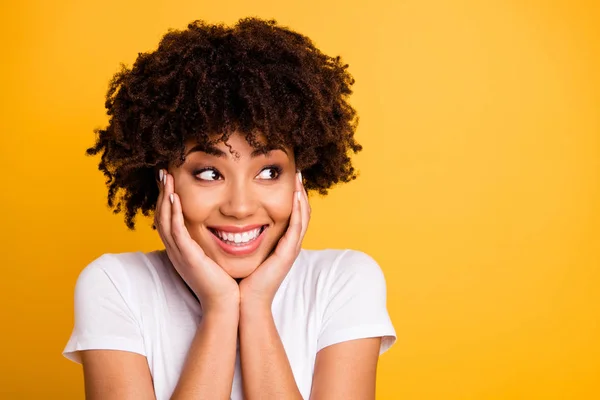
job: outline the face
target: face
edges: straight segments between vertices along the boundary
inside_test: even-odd
[[[287,229],[291,213],[296,171],[292,150],[288,149],[275,149],[265,154],[259,153],[239,134],[232,134],[227,143],[234,151],[234,155],[224,142],[207,149],[195,143],[188,143],[185,152],[186,156],[184,164],[175,168],[170,166],[169,171],[174,178],[176,193],[180,196],[185,223],[190,235],[202,248],[206,254],[234,278],[244,278],[251,274],[269,255]]]

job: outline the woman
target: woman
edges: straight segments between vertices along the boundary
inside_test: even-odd
[[[350,250],[305,250],[300,248],[311,215],[306,189],[325,194],[332,185],[356,178],[348,153],[362,149],[353,137],[358,117],[346,100],[354,81],[340,60],[323,55],[308,38],[270,21],[247,17],[231,28],[195,21],[185,30],[166,33],[155,52],[140,54],[131,70],[124,67],[112,80],[105,103],[111,118],[106,129],[97,129],[97,142],[87,153],[103,155],[98,168],[107,176],[109,206],[125,213],[126,224],[133,230],[136,213],[151,214],[165,250],[102,255],[81,272],[75,288],[75,327],[63,354],[83,365],[86,393],[89,398],[114,399],[176,398],[374,399],[377,358],[395,342],[395,333],[386,309],[386,289],[383,274],[375,261],[362,252]]]

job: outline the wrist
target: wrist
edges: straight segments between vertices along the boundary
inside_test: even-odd
[[[242,301],[240,305],[239,311],[240,319],[245,318],[251,320],[267,318],[267,317],[272,318],[271,302],[261,301]]]
[[[239,301],[232,301],[212,303],[203,302],[201,301],[202,314],[206,319],[206,317],[222,319],[231,319],[235,317],[239,316],[240,305]]]
[[[210,312],[202,314],[201,321],[197,328],[201,328],[204,331],[209,330],[213,330],[215,329],[223,334],[225,332],[230,330],[237,331],[237,327],[239,326],[239,319],[240,317],[239,312],[230,311],[226,313],[222,312],[218,312],[211,310]]]

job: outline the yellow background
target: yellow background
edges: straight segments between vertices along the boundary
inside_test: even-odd
[[[380,359],[377,399],[600,399],[600,7],[597,1],[422,0],[188,1],[49,1],[23,0],[1,5],[0,204],[2,263],[0,353],[0,393],[6,399],[83,398],[82,369],[60,356],[72,327],[73,287],[80,269],[101,253],[156,249],[160,243],[148,220],[139,219],[137,232],[128,232],[120,216],[113,216],[105,206],[106,189],[94,159],[83,156],[93,139],[93,129],[106,123],[103,104],[108,81],[121,61],[131,65],[138,52],[152,50],[168,28],[183,28],[193,19],[232,23],[245,16],[271,17],[307,35],[326,53],[343,57],[357,81],[352,101],[362,117],[357,136],[366,149],[355,159],[362,175],[356,182],[334,189],[327,198],[312,197],[313,215],[305,248],[348,247],[363,250],[378,260],[387,277],[389,310],[398,334],[398,343]]]

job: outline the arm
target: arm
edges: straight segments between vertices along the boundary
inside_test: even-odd
[[[203,312],[203,316],[188,353],[184,368],[173,394],[173,399],[229,399],[234,374],[240,298],[238,285],[225,271],[205,254],[200,246],[191,237],[185,225],[182,207],[179,196],[174,192],[174,177],[163,170],[161,174],[163,178],[155,217],[158,229],[170,259],[179,274],[193,291],[200,302]]]
[[[273,253],[248,277],[240,282],[240,354],[244,394],[246,399],[302,399],[282,343],[276,328],[271,310],[272,302],[276,292],[299,253],[302,239],[306,231],[310,210],[306,193],[303,189],[299,172],[295,190],[292,197],[292,212],[288,229],[277,245]]]
[[[243,381],[244,394],[247,399],[302,399],[294,378],[289,362],[279,335],[276,329],[270,308],[262,307],[253,307],[249,305],[242,305],[240,315],[240,353]]]
[[[238,320],[238,313],[237,309],[232,312],[230,311],[217,314],[208,314],[203,317],[189,351],[184,368],[172,397],[172,399],[230,399],[235,363]]]
[[[335,399],[360,400],[375,400],[376,372],[381,340],[379,337],[347,341],[326,347],[317,353],[310,399],[315,400]]]
[[[103,399],[138,400],[155,399],[151,375],[145,356],[133,352],[113,350],[86,350],[80,352],[84,372],[85,392],[85,398],[90,400]]]
[[[229,399],[231,391],[235,363],[238,316],[237,310],[233,312],[207,315],[202,319],[188,354],[185,365],[172,398],[177,399]],[[88,350],[80,352],[84,371],[85,391],[87,399],[115,399],[124,400],[155,399],[152,378],[145,356],[133,352],[109,350]]]
[[[239,316],[239,291],[237,283],[217,265],[207,257],[197,243],[191,239],[185,226],[179,197],[173,191],[173,177],[161,170],[160,192],[155,215],[155,223],[173,266],[200,300],[204,314],[188,353],[184,367],[173,396],[177,398],[230,398],[235,362],[237,331]],[[75,300],[76,316],[75,338],[89,336],[90,332],[95,341],[88,349],[105,349],[81,351],[87,397],[93,399],[155,399],[151,375],[146,358],[143,354],[143,340],[130,306],[126,302],[121,290],[115,286],[115,282],[125,282],[127,277],[114,276],[110,279],[103,267],[105,261],[99,260],[94,266],[85,270],[78,281]],[[79,350],[74,339],[69,345],[68,352],[72,353]]]
[[[240,351],[245,395],[249,399],[259,398],[276,399],[302,399],[294,379],[291,368],[270,311],[254,311],[251,307],[240,314]],[[375,399],[376,373],[381,341],[381,337],[376,337],[347,341],[326,347],[317,353],[310,400],[340,399],[357,400]]]
[[[155,395],[150,370],[144,353],[143,338],[132,312],[132,307],[124,293],[128,292],[128,278],[118,261],[111,255],[104,255],[87,266],[80,274],[75,289],[75,324],[72,336],[65,350],[65,354],[72,360],[81,363],[83,367],[85,394],[87,399],[143,399],[155,399]]]

